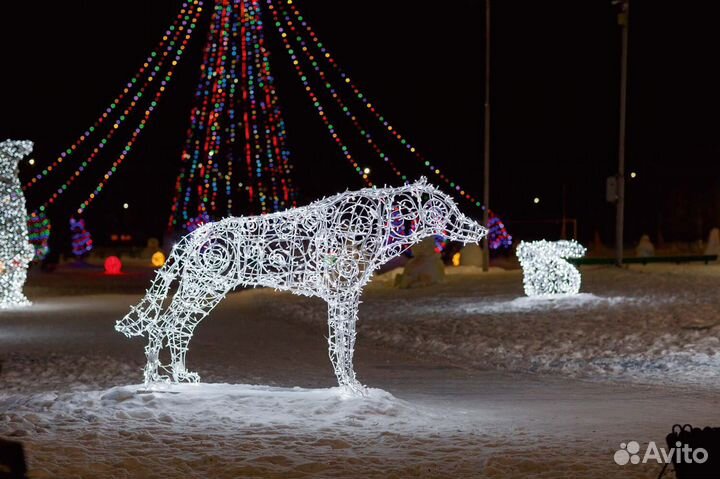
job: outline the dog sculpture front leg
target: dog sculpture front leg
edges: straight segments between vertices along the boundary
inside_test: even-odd
[[[200,278],[189,276],[184,278],[180,287],[166,313],[169,322],[167,330],[167,342],[171,355],[172,382],[184,382],[195,383],[200,381],[199,374],[186,370],[186,357],[195,328],[226,295],[231,288],[226,284],[204,284]]]
[[[329,354],[339,385],[353,393],[361,395],[365,393],[365,387],[357,380],[353,365],[353,358],[356,335],[356,323],[358,316],[359,294],[339,294],[328,299]]]

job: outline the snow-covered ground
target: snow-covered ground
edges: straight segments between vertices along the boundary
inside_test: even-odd
[[[490,280],[468,280],[467,276],[451,276],[434,297],[412,297],[397,295],[395,291],[378,291],[378,298],[366,306],[368,320],[362,326],[366,335],[383,344],[407,348],[415,353],[438,355],[459,366],[557,374],[594,379],[628,380],[635,382],[690,384],[716,389],[720,387],[720,286],[720,265],[671,266],[641,267],[620,271],[613,268],[584,268],[585,280],[584,293],[566,298],[529,298],[523,296],[518,271],[496,272]]]
[[[489,478],[656,477],[659,465],[616,466],[611,457],[622,441],[661,442],[674,423],[719,424],[720,351],[720,265],[583,269],[583,294],[573,298],[541,300],[523,298],[520,271],[494,271],[487,275],[450,273],[441,286],[398,291],[381,279],[368,288],[361,304],[356,366],[360,379],[372,388],[367,398],[348,397],[335,387],[326,347],[325,308],[323,302],[260,289],[232,293],[198,329],[188,356],[188,367],[199,372],[205,383],[148,391],[140,385],[144,340],[130,340],[112,330],[113,325],[139,298],[150,277],[147,270],[112,278],[83,270],[31,276],[28,294],[36,303],[31,309],[0,312],[0,437],[13,437],[26,443],[33,478],[134,477],[485,477]]]

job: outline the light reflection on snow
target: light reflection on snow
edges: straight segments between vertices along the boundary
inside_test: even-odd
[[[367,395],[363,397],[351,394],[339,387],[314,389],[274,387],[261,385],[202,383],[200,384],[157,385],[150,391],[142,385],[114,387],[107,390],[25,395],[0,394],[0,408],[14,410],[4,422],[0,420],[0,435],[23,435],[33,433],[38,424],[58,430],[76,431],[83,428],[90,418],[97,432],[109,434],[118,430],[146,430],[153,427],[175,424],[178,429],[199,427],[209,433],[218,433],[226,429],[263,428],[268,429],[313,431],[362,426],[368,426],[367,434],[375,436],[380,430],[410,435],[457,430],[460,424],[450,424],[441,410],[433,411],[434,407],[418,406],[400,399],[381,389],[368,388]],[[32,413],[32,421],[27,420],[25,412]]]
[[[558,295],[531,297],[526,296],[509,299],[497,299],[462,297],[441,304],[436,301],[428,302],[415,309],[423,313],[434,313],[474,315],[554,311],[565,310],[574,310],[583,311],[595,308],[642,304],[650,299],[619,296],[600,296],[588,293],[580,293],[576,295]]]
[[[521,297],[505,301],[466,303],[461,306],[463,311],[471,314],[484,313],[512,313],[530,311],[561,310],[586,308],[616,306],[625,303],[633,303],[639,301],[635,298],[618,296],[606,297],[588,293],[581,293],[574,295],[553,295],[533,297]]]
[[[108,301],[108,297],[115,297],[119,295],[87,295],[83,296],[47,297],[37,299],[31,297],[33,305],[19,308],[4,308],[0,310],[0,320],[10,317],[27,316],[36,315],[40,313],[49,313],[73,311],[79,313],[96,311],[100,308],[111,308],[116,305]]]

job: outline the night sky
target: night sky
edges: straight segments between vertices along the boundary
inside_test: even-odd
[[[579,239],[589,243],[597,230],[608,244],[614,233],[614,206],[605,201],[605,179],[616,172],[620,38],[615,9],[608,0],[538,2],[534,1],[496,0],[493,4],[492,152],[491,205],[517,237],[557,239],[560,227],[533,222],[561,217],[564,191],[567,215],[578,219]],[[691,241],[706,236],[709,229],[720,224],[720,74],[716,65],[720,36],[718,8],[705,1],[667,2],[632,0],[630,46],[627,170],[638,174],[627,186],[627,240],[630,245],[646,232],[655,240]],[[481,198],[484,37],[484,3],[480,1],[430,2],[411,0],[320,1],[295,0],[325,44],[383,114],[429,158]],[[0,137],[35,140],[35,167],[22,166],[23,179],[52,160],[90,125],[142,63],[177,12],[179,0],[127,1],[68,0],[61,2],[5,2],[0,20],[2,59]],[[130,158],[86,214],[89,227],[101,244],[111,232],[132,232],[139,242],[164,232],[198,73],[207,15],[169,90]],[[334,146],[306,96],[273,29],[269,29],[273,66],[286,119],[301,204],[346,188],[357,189],[363,185]],[[56,233],[61,237],[69,215],[90,192],[98,178],[82,179],[51,213]],[[357,155],[372,168],[375,183],[397,183],[392,173],[360,148]],[[31,208],[45,200],[57,182],[49,181],[27,193]],[[411,156],[394,158],[413,178],[428,173]],[[462,203],[468,214],[481,215],[478,208]],[[356,133],[346,128],[344,135],[358,142]],[[105,166],[115,158],[105,155],[101,161]]]

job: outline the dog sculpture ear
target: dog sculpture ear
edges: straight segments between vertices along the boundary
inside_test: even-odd
[[[427,184],[427,179],[425,176],[421,176],[415,183],[422,186]]]

